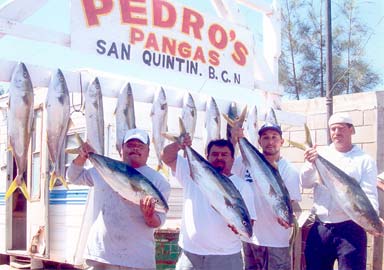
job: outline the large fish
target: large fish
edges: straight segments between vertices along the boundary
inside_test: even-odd
[[[118,97],[117,104],[115,112],[116,126],[116,147],[119,153],[121,153],[121,149],[123,140],[127,130],[136,128],[135,118],[134,103],[133,95],[132,90],[130,83],[126,83],[121,90]]]
[[[88,143],[93,147],[96,152],[101,155],[104,155],[104,124],[103,105],[103,101],[101,89],[99,81],[97,76],[88,87],[85,93],[85,107],[84,107],[86,123],[87,139]]]
[[[206,107],[205,124],[205,131],[204,136],[205,148],[203,149],[206,149],[209,142],[213,140],[220,139],[221,125],[221,117],[219,109],[215,100],[212,96],[207,103]]]
[[[256,105],[252,107],[252,108],[248,113],[247,115],[246,124],[247,137],[248,137],[250,142],[257,148],[259,148],[259,144],[258,141],[259,137],[258,132],[259,129],[258,124],[258,113]]]
[[[191,147],[186,147],[185,151],[188,161],[190,169],[191,177],[208,200],[213,208],[223,217],[228,224],[234,226],[239,234],[247,239],[251,237],[253,232],[250,215],[245,203],[245,202],[240,193],[230,179],[226,176],[220,173],[206,160],[197,152]],[[165,135],[171,140],[182,140],[183,136],[186,132],[184,125],[181,119],[179,119],[180,123],[181,133],[179,138],[176,138],[169,135]]]
[[[182,117],[181,115],[182,120],[185,125],[186,132],[189,133],[190,137],[193,138],[194,136],[196,126],[197,116],[197,111],[194,100],[191,94],[189,92],[187,96],[186,94],[184,97],[182,112]]]
[[[49,156],[54,168],[51,174],[49,185],[49,189],[52,190],[54,186],[56,179],[59,179],[66,188],[68,188],[62,166],[60,160],[63,154],[66,137],[70,121],[70,100],[67,85],[63,74],[59,68],[52,76],[48,89],[45,105],[46,106],[47,120],[47,141]]]
[[[229,107],[227,115],[229,118],[230,119],[234,121],[239,118],[237,106],[237,103],[232,101]],[[231,132],[232,128],[230,124],[228,123],[227,122],[227,126],[226,135],[228,140],[231,141],[232,136]]]
[[[113,159],[94,153],[90,153],[88,158],[92,164],[109,186],[121,196],[127,200],[138,205],[140,204],[140,200],[146,196],[149,195],[154,197],[156,201],[155,206],[156,211],[163,212],[167,212],[169,208],[166,199],[159,190],[155,187],[151,181],[138,171],[124,162]],[[80,137],[76,133],[76,137],[80,144],[83,143]],[[72,153],[74,153],[72,149]]]
[[[12,75],[9,91],[8,114],[8,128],[9,146],[15,160],[17,169],[17,174],[6,193],[5,196],[6,201],[14,191],[19,187],[25,198],[29,201],[29,196],[24,179],[24,175],[27,169],[27,155],[31,137],[33,123],[34,105],[34,97],[33,88],[30,76],[26,67],[23,63],[19,63],[15,68]]]
[[[165,138],[161,135],[167,131],[168,107],[165,92],[162,87],[159,92],[152,105],[151,111],[150,115],[152,120],[152,142],[154,146],[156,155],[158,160],[157,170],[164,169],[163,164],[161,158],[161,153],[164,147]]]
[[[238,139],[241,155],[244,163],[255,182],[256,188],[269,204],[277,218],[280,218],[289,224],[294,224],[295,222],[291,200],[287,189],[277,169],[269,163],[261,152],[244,137]],[[240,116],[238,121],[242,123],[246,113],[246,107]],[[224,115],[224,118],[233,126],[237,122],[230,119],[228,116]]]
[[[366,230],[378,234],[384,235],[384,231],[383,224],[368,198],[356,179],[348,175],[319,154],[317,159],[316,159],[314,164],[320,176],[321,181],[328,189],[331,195],[349,217],[355,222]],[[309,128],[305,124],[306,140],[309,147],[312,147],[312,143]],[[297,142],[289,141],[292,145],[305,151],[305,146]]]

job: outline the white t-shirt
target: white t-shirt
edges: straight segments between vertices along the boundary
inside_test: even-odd
[[[318,151],[320,155],[342,170],[348,175],[357,180],[363,190],[366,194],[372,205],[377,212],[379,207],[377,189],[377,170],[375,161],[368,155],[363,152],[360,148],[355,145],[353,147],[350,151],[344,153],[336,150],[333,144],[332,144],[325,148]],[[316,214],[320,220],[326,223],[336,223],[350,220],[350,218],[332,196],[330,191],[325,185],[321,184],[317,181],[317,172],[314,166],[307,161],[302,168],[300,176],[303,188],[314,188],[314,209]]]
[[[289,247],[289,238],[293,228],[286,229],[278,223],[274,213],[271,207],[265,198],[259,194],[256,194],[252,177],[243,163],[241,157],[237,157],[232,168],[232,172],[245,180],[248,184],[250,189],[254,191],[254,196],[255,208],[257,215],[257,219],[254,223],[253,230],[253,235],[251,241],[253,243],[261,246],[274,247]],[[289,192],[291,200],[297,201],[301,201],[299,174],[295,167],[282,158],[278,162],[278,170]]]
[[[189,166],[187,160],[178,155],[175,176],[182,186],[183,190],[184,199],[182,220],[179,239],[179,246],[183,249],[189,252],[200,255],[228,255],[237,253],[241,251],[242,245],[239,236],[233,233],[223,217],[212,208],[209,202],[192,179],[191,180]],[[252,194],[243,181],[234,175],[229,177],[241,194],[245,202],[252,219],[256,219],[256,216]]]
[[[90,230],[88,238],[85,258],[108,264],[137,268],[156,268],[155,253],[154,228],[151,228],[145,224],[144,218],[139,205],[135,204],[124,199],[108,185],[94,168],[89,169],[85,169],[72,163],[69,168],[67,175],[70,182],[75,184],[93,186],[94,188],[94,209],[96,218]],[[143,166],[136,169],[150,180],[158,189],[163,195],[167,201],[170,193],[170,185],[160,173],[147,166]],[[165,220],[165,213],[158,213],[163,224]]]

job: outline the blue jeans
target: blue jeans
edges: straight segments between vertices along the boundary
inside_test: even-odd
[[[339,223],[333,223],[329,224],[323,223],[317,220],[310,229],[306,243],[305,254],[307,270],[332,270],[336,259],[338,262],[338,270],[362,270],[366,269],[367,248],[367,239],[366,232],[358,225],[352,221],[347,221]]]

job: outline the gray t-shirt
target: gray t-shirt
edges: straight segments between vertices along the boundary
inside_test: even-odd
[[[89,169],[85,169],[72,163],[69,168],[67,173],[68,179],[73,184],[94,186],[94,212],[95,220],[90,230],[87,243],[85,258],[108,264],[119,265],[128,267],[149,268],[156,268],[155,255],[154,229],[149,227],[145,223],[144,218],[139,206],[124,199],[108,185],[94,168]],[[158,189],[164,196],[168,200],[170,192],[170,185],[161,174],[147,166],[143,166],[136,169],[149,179]],[[165,220],[165,213],[158,213],[163,224]]]

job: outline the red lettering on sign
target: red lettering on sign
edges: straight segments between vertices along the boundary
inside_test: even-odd
[[[246,56],[248,56],[248,51],[246,47],[242,42],[236,41],[234,45],[234,51],[232,54],[232,59],[238,64],[242,66],[244,66],[246,63]]]
[[[191,29],[193,33],[193,37],[201,40],[202,39],[201,34],[201,29],[204,25],[204,20],[201,14],[193,10],[186,8],[183,9],[183,14],[182,18],[183,18],[181,31],[186,34],[190,36],[190,31]]]
[[[137,28],[133,28],[132,26],[130,33],[131,33],[130,36],[130,44],[136,44],[136,42],[140,42],[144,40],[144,32],[141,30]]]
[[[180,56],[184,58],[189,58],[191,55],[191,45],[185,42],[181,42],[179,45],[178,50]]]
[[[162,42],[162,52],[165,53],[170,54],[174,56],[176,55],[176,44],[177,44],[175,39],[171,39],[166,37],[163,37]]]
[[[147,49],[151,49],[157,51],[159,51],[159,49],[156,37],[154,33],[149,33],[147,40],[145,44],[145,48]]]
[[[177,16],[175,7],[170,3],[165,1],[159,0],[153,0],[153,24],[160,27],[165,28],[172,28],[175,24]],[[166,17],[165,18],[164,13],[166,13]]]
[[[225,29],[221,26],[217,24],[214,24],[210,26],[208,30],[208,35],[210,43],[215,47],[219,49],[223,49],[227,46],[228,40],[228,38]]]
[[[100,15],[104,15],[108,13],[112,10],[113,5],[113,1],[111,0],[106,0],[96,1],[101,4],[96,6],[95,1],[96,0],[82,0],[83,8],[86,18],[88,26],[99,25],[100,23],[98,17]]]
[[[214,66],[218,66],[220,64],[219,57],[220,56],[218,52],[211,50],[208,53],[209,58],[208,62],[212,65]]]
[[[120,0],[121,15],[121,19],[123,23],[142,25],[146,25],[147,23],[146,0]]]
[[[193,59],[194,61],[199,60],[203,63],[207,63],[206,62],[204,55],[203,48],[200,46],[199,45],[196,49]]]

